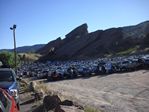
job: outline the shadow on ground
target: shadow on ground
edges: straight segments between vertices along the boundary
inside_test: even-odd
[[[43,112],[43,105],[41,105],[32,110],[32,112]]]
[[[33,99],[30,99],[26,101],[20,104],[20,105],[24,105],[32,103],[36,100]]]

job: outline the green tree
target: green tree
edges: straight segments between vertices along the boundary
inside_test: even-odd
[[[15,66],[14,58],[14,54],[10,52],[1,52],[0,55],[0,60],[3,64],[4,65],[10,66],[12,68],[16,67]],[[17,66],[19,64],[19,60],[20,60],[18,56],[17,57]]]

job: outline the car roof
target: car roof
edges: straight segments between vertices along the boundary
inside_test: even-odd
[[[13,71],[13,69],[9,68],[0,68],[0,71]]]

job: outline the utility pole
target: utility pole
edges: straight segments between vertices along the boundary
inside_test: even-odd
[[[17,54],[16,49],[16,42],[15,33],[16,25],[14,23],[13,27],[10,27],[11,30],[13,30],[13,34],[14,46],[14,55],[15,67],[15,71],[17,74],[17,59],[16,52]]]

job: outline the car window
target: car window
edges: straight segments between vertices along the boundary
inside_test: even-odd
[[[11,71],[0,71],[0,82],[4,81],[8,81],[9,82],[14,81],[14,79],[13,75]]]

